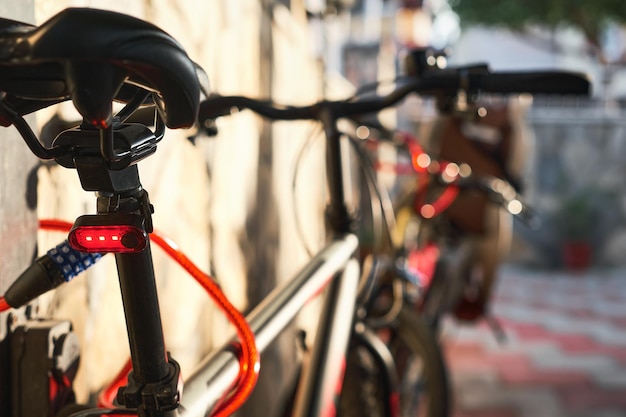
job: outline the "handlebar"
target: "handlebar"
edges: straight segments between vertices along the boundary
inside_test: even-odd
[[[475,94],[481,92],[503,94],[523,93],[567,95],[587,95],[590,91],[590,83],[588,77],[581,73],[560,71],[473,73],[462,69],[444,70],[425,74],[418,78],[404,78],[404,82],[387,95],[368,98],[334,101],[322,101],[306,106],[281,106],[266,100],[261,100],[240,96],[225,96],[213,95],[200,103],[199,120],[201,126],[207,126],[211,120],[229,114],[232,108],[249,109],[264,117],[275,120],[320,120],[323,114],[330,114],[331,117],[338,118],[374,113],[397,103],[412,93],[433,96],[454,94],[460,90]]]

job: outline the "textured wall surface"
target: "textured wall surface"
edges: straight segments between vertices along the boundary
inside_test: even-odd
[[[33,180],[33,170],[37,162],[28,149],[14,128],[1,128],[0,133],[0,249],[1,256],[0,269],[0,291],[4,291],[17,275],[31,259],[35,251],[36,233],[36,184]],[[32,1],[25,1],[16,3],[11,1],[1,1],[0,6],[0,16],[21,21],[32,22],[34,18]]]
[[[313,131],[309,124],[295,123],[276,125],[270,129],[249,113],[242,112],[220,121],[218,138],[201,139],[195,147],[184,138],[189,132],[168,131],[156,154],[140,164],[141,178],[155,206],[155,227],[165,232],[202,268],[215,274],[223,289],[238,308],[245,310],[274,285],[290,277],[309,258],[306,250],[295,230],[296,218],[293,211],[298,210],[308,247],[314,249],[321,243],[323,175],[320,165],[324,160],[318,146],[313,146],[299,172],[298,205],[294,206],[292,183],[297,155]],[[259,0],[218,0],[201,3],[191,0],[170,1],[158,0],[133,2],[129,7],[124,1],[61,1],[37,0],[37,19],[40,23],[66,6],[88,6],[122,11],[151,21],[170,33],[208,73],[213,90],[222,94],[273,95],[277,101],[288,103],[309,103],[317,99],[321,89],[317,64],[311,56],[303,9],[288,11],[283,6],[264,10]],[[109,264],[73,281],[42,301],[46,314],[72,319],[83,346],[81,370],[77,386],[82,399],[99,389],[114,376],[128,355],[124,321],[118,285],[112,260],[104,260]],[[181,364],[183,375],[187,375],[208,347],[229,337],[230,330],[207,297],[183,271],[155,250],[157,277],[167,347]],[[39,216],[72,219],[83,213],[94,213],[95,197],[81,190],[75,172],[52,166],[39,169]],[[295,349],[294,338],[290,336],[263,359],[262,374],[286,382],[282,376],[294,369],[280,352]],[[276,382],[259,384],[259,401],[268,403],[268,397],[280,394]],[[41,248],[55,244],[60,236],[41,238]],[[266,41],[261,41],[263,19],[272,30],[265,31]],[[269,63],[271,68],[262,77],[261,62]],[[258,415],[268,415],[269,409],[256,407]],[[272,135],[259,140],[269,129]]]
[[[21,138],[13,128],[3,128],[0,132],[0,170],[1,174],[0,187],[0,291],[4,291],[7,287],[30,261],[35,253],[36,235],[37,224],[36,219],[36,180],[34,173],[37,162],[24,143]]]
[[[37,228],[36,209],[37,198],[34,172],[37,162],[36,158],[32,155],[14,128],[0,128],[0,294],[2,294],[18,275],[30,262],[36,250],[36,232]],[[8,343],[6,337],[7,313],[0,313],[0,415],[6,415],[8,402],[7,398],[10,394],[7,369],[9,362],[6,347]],[[33,0],[16,1],[2,0],[0,4],[0,17],[33,23],[34,17]]]

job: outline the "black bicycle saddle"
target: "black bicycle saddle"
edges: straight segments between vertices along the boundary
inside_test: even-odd
[[[122,94],[122,86],[136,85],[154,92],[155,101],[169,128],[191,127],[196,120],[200,96],[199,68],[189,57],[177,41],[156,26],[136,18],[114,12],[87,8],[70,8],[59,13],[38,27],[0,18],[0,90],[5,93],[5,102],[19,114],[26,114],[60,101],[71,99],[85,120],[97,126],[105,127],[111,123],[111,102]]]

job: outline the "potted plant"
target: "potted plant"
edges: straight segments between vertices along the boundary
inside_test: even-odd
[[[561,236],[563,261],[566,268],[572,270],[580,271],[588,268],[592,260],[592,243],[594,232],[594,222],[598,220],[598,212],[594,207],[592,194],[582,191],[566,197],[561,201],[556,214],[556,218],[557,226]]]
[[[594,187],[586,187],[563,196],[555,213],[555,224],[558,231],[562,249],[563,264],[568,269],[578,271],[584,270],[590,266],[593,260],[595,249],[600,247],[610,234],[614,221],[619,214],[619,210],[617,206],[615,196],[608,192]]]

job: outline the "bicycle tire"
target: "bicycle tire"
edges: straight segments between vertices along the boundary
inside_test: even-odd
[[[397,381],[395,392],[385,377],[386,370],[380,358],[375,358],[371,346],[366,346],[362,338],[354,337],[347,355],[344,382],[339,400],[338,415],[342,417],[374,417],[391,416],[414,417],[449,417],[451,396],[449,386],[448,374],[444,359],[435,335],[427,323],[408,307],[403,307],[394,322],[386,328],[376,331],[393,359],[392,371]]]

